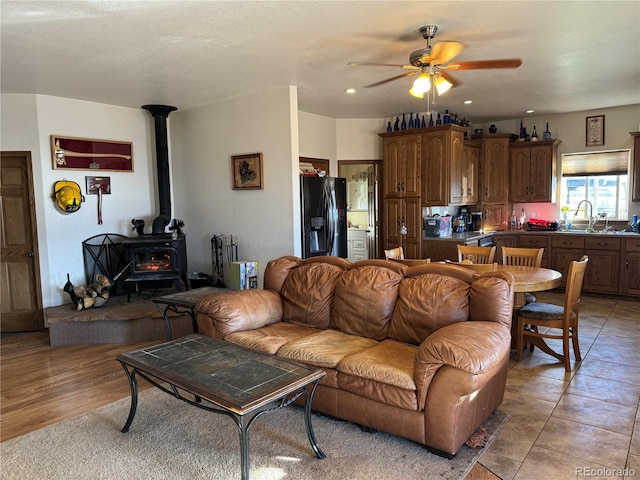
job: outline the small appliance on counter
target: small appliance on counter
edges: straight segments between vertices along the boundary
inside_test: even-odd
[[[452,231],[451,222],[452,217],[448,216],[433,215],[435,216],[423,217],[424,229],[424,234],[425,238],[445,237],[450,236]]]

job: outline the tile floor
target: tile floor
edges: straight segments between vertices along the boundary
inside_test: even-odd
[[[576,367],[572,349],[572,372],[566,374],[561,362],[537,349],[532,353],[526,348],[521,362],[516,362],[513,351],[504,401],[499,409],[511,415],[510,420],[480,459],[480,463],[504,480],[543,479],[560,480],[582,478],[640,479],[640,300],[582,294],[579,337],[582,360]],[[538,301],[562,304],[562,293],[546,292],[537,294]],[[558,351],[562,351],[559,343],[547,342]]]

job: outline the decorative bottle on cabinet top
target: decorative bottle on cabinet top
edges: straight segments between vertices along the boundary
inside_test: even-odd
[[[407,129],[407,125],[405,117],[405,116],[404,112],[403,115],[401,125],[401,130],[403,130],[403,131]]]
[[[543,131],[543,140],[551,140],[551,133],[549,130],[549,123],[547,122],[546,124],[545,131]]]

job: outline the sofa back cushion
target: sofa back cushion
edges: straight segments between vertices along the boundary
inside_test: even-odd
[[[388,336],[393,339],[412,344],[419,345],[426,338],[441,327],[454,323],[469,320],[469,306],[470,284],[462,279],[437,273],[427,273],[420,275],[405,278],[400,285],[398,297],[389,328]]]
[[[298,257],[292,256],[285,256],[272,260],[267,263],[264,274],[264,289],[274,291],[272,292],[280,293],[283,285],[289,274],[292,270],[297,268],[303,264],[303,260]]]
[[[335,286],[344,269],[333,264],[320,262],[311,262],[289,270],[288,275],[282,285],[280,293],[283,301],[283,318],[286,322],[317,328],[329,328],[331,313],[334,297]]]
[[[350,269],[341,275],[336,285],[331,318],[331,327],[346,333],[383,341],[387,336],[388,327],[398,294],[398,287],[403,277],[404,265],[399,268],[394,265],[390,268],[383,266],[385,262],[358,262]]]

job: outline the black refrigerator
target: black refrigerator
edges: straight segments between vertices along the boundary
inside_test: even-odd
[[[316,177],[302,175],[300,178],[301,192],[300,196],[301,202],[302,252],[303,258],[326,255],[347,258],[347,228],[346,209],[347,205],[346,192],[346,178]]]

